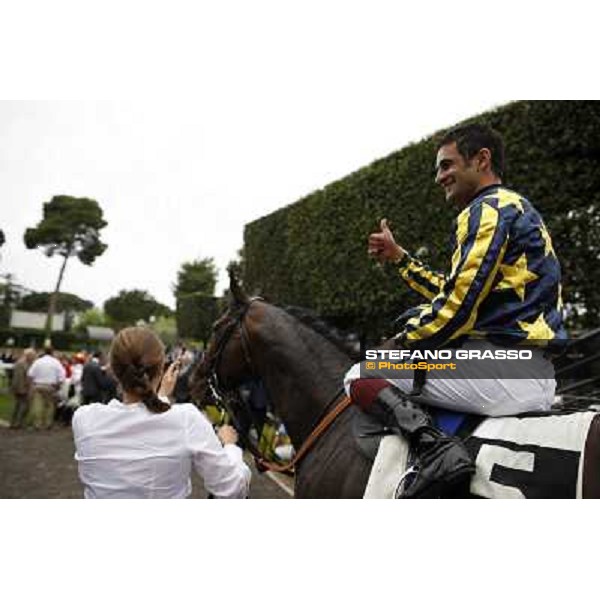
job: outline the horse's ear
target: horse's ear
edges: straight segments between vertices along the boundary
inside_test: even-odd
[[[228,267],[228,271],[230,282],[230,290],[232,303],[236,305],[243,305],[248,304],[249,298],[240,285],[235,271],[232,267]]]

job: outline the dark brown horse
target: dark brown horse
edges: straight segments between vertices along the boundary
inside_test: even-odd
[[[283,420],[295,448],[299,448],[324,416],[339,400],[343,375],[354,361],[344,349],[340,338],[333,333],[324,336],[315,324],[302,322],[288,311],[258,299],[249,299],[232,278],[231,289],[232,297],[229,308],[215,324],[214,333],[203,361],[198,367],[193,377],[196,395],[218,390],[232,390],[249,377],[261,378],[276,413]],[[468,441],[468,446],[476,457],[479,471],[486,472],[486,481],[478,486],[479,496],[502,496],[502,490],[516,488],[519,497],[600,497],[600,473],[596,467],[600,464],[600,415],[592,416],[581,451],[542,447],[537,443],[514,442],[506,439],[494,440],[474,434]],[[351,406],[338,416],[296,467],[295,494],[296,498],[359,498],[363,496],[373,462],[359,450],[354,437],[352,424],[358,409]],[[531,463],[542,469],[535,481],[532,474],[510,465],[505,456],[513,454],[519,458],[531,455]],[[502,420],[486,419],[495,426]]]

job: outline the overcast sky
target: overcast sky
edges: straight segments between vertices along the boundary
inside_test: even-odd
[[[173,308],[172,286],[182,262],[213,256],[220,271],[218,294],[226,287],[225,267],[243,245],[243,226],[443,127],[521,96],[514,72],[503,85],[497,84],[509,52],[503,45],[501,62],[494,61],[493,48],[468,45],[469,20],[461,19],[462,34],[448,41],[449,21],[432,19],[428,7],[406,10],[387,2],[312,3],[224,2],[195,16],[179,11],[163,12],[152,2],[140,16],[128,3],[111,19],[112,2],[93,13],[94,27],[70,27],[62,22],[49,33],[45,23],[64,2],[39,9],[31,23],[25,7],[20,15],[38,45],[33,50],[7,26],[5,42],[21,62],[7,61],[7,77],[20,84],[35,80],[34,97],[74,97],[78,100],[0,101],[0,224],[7,242],[0,250],[0,273],[12,273],[18,283],[37,291],[50,291],[55,285],[61,259],[48,259],[40,250],[25,250],[23,232],[41,220],[43,203],[60,193],[97,199],[108,223],[101,236],[109,248],[90,268],[70,259],[61,291],[74,293],[99,305],[123,289],[143,289]],[[560,67],[559,50],[547,52],[536,74],[542,80],[546,69]],[[520,21],[510,21],[514,37],[528,30]],[[79,5],[72,2],[70,15],[78,15]],[[4,98],[18,97],[18,85]],[[53,69],[58,63],[65,66],[60,75]],[[503,27],[501,14],[495,24]]]
[[[174,101],[170,104],[54,102],[4,102],[0,104],[1,226],[8,240],[2,250],[1,271],[13,273],[19,283],[38,291],[52,290],[62,261],[57,257],[49,259],[40,251],[24,248],[23,231],[41,221],[43,203],[58,193],[97,199],[109,224],[101,233],[109,249],[89,268],[75,259],[69,261],[62,289],[100,304],[121,289],[146,289],[162,303],[174,306],[172,286],[181,263],[201,257],[214,257],[220,270],[219,292],[225,283],[225,267],[242,246],[244,224],[278,209],[384,155],[457,120],[487,108],[493,103],[476,101],[424,106],[416,99],[400,99],[375,106],[366,102],[344,100],[344,92],[330,96],[322,106],[307,106],[293,98],[277,99],[275,88],[265,88],[238,106],[226,102],[207,112],[194,103]]]

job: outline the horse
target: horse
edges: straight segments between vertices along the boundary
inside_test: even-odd
[[[229,306],[213,326],[213,333],[203,360],[197,366],[192,378],[194,397],[199,398],[211,393],[218,396],[234,390],[248,378],[260,378],[272,403],[274,411],[283,421],[295,449],[304,447],[314,431],[335,406],[339,408],[329,425],[295,465],[295,498],[363,498],[373,466],[373,457],[362,451],[356,441],[353,424],[362,414],[361,410],[348,402],[342,408],[340,397],[342,377],[354,361],[338,332],[323,326],[323,322],[271,304],[260,298],[249,298],[232,275]],[[600,414],[587,413],[586,426],[578,425],[583,441],[580,445],[547,442],[558,422],[560,430],[566,428],[567,415],[548,414],[537,417],[509,418],[484,418],[482,424],[464,441],[476,460],[477,469],[466,497],[600,497],[600,475],[596,466],[600,463]],[[516,423],[519,433],[514,440],[504,432],[503,425]],[[562,440],[570,435],[558,435]]]

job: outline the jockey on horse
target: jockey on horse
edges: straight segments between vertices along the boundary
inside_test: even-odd
[[[469,124],[449,131],[438,144],[435,181],[444,188],[446,200],[454,203],[460,211],[455,223],[450,275],[436,272],[409,255],[394,239],[386,220],[382,219],[379,231],[369,237],[368,252],[374,257],[394,264],[399,274],[410,287],[425,297],[428,302],[412,310],[402,329],[394,338],[398,347],[413,350],[461,347],[483,350],[532,343],[531,378],[514,379],[501,365],[483,380],[476,361],[469,361],[460,378],[434,378],[417,395],[408,379],[384,379],[361,369],[358,362],[345,375],[345,388],[352,401],[406,436],[416,459],[416,476],[404,487],[403,497],[422,497],[437,486],[467,481],[475,470],[473,460],[460,440],[446,435],[435,427],[425,405],[461,412],[492,416],[504,416],[549,409],[553,401],[555,388],[554,368],[546,352],[566,339],[561,312],[560,266],[542,218],[527,199],[502,185],[504,166],[503,142],[499,134],[485,125]]]

